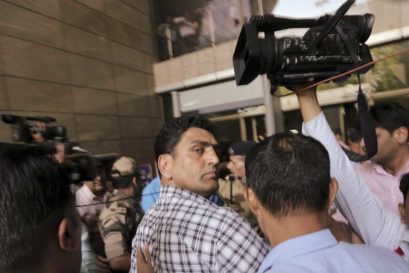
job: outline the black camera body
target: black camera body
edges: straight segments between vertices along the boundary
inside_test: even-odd
[[[3,122],[12,125],[12,136],[14,141],[19,142],[29,143],[33,141],[32,134],[39,133],[47,140],[53,140],[57,139],[61,141],[65,141],[67,136],[67,132],[65,126],[45,126],[45,131],[30,122],[34,121],[41,122],[47,124],[55,121],[55,118],[47,116],[39,116],[29,117],[13,115],[9,115],[3,114],[2,117]]]
[[[261,74],[267,74],[274,91],[277,86],[289,86],[311,84],[335,76],[372,61],[372,57],[369,49],[365,42],[369,38],[374,22],[374,15],[370,14],[346,16],[344,15],[355,1],[351,0],[344,3],[333,16],[326,15],[317,19],[297,19],[279,18],[272,15],[256,16],[252,17],[249,22],[244,25],[239,36],[233,57],[236,85],[244,85],[249,83]],[[274,32],[290,28],[309,28],[303,37],[288,36],[277,39]],[[354,72],[358,74],[366,73],[373,65]],[[341,81],[347,79],[348,75],[337,80]],[[264,38],[259,34],[264,32]]]

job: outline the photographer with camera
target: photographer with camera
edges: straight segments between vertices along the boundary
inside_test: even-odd
[[[67,133],[65,126],[48,126],[49,123],[56,121],[55,118],[47,116],[35,116],[31,117],[25,116],[10,115],[2,114],[2,120],[3,122],[12,126],[12,132],[13,140],[17,142],[21,142],[39,147],[40,149],[53,151],[55,160],[59,163],[63,163],[65,160],[67,146],[65,145]]]

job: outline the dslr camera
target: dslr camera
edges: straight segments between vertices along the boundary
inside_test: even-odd
[[[235,74],[236,85],[244,85],[249,83],[261,74],[266,74],[272,86],[272,91],[276,90],[276,86],[289,86],[311,84],[335,76],[372,61],[372,57],[369,48],[365,43],[371,33],[375,18],[373,14],[355,15],[345,15],[355,1],[349,0],[340,6],[333,16],[326,15],[316,19],[299,19],[279,18],[272,15],[254,16],[243,26],[239,36],[233,57],[233,62]],[[276,38],[275,31],[283,30],[291,28],[309,28],[303,37],[290,36]],[[373,67],[368,65],[364,68],[356,71],[355,74],[363,74]],[[346,80],[349,76],[338,79],[337,81]]]

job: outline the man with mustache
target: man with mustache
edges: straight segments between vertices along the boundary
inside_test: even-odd
[[[182,117],[171,121],[163,125],[155,140],[155,154],[161,178],[160,198],[144,217],[139,226],[133,241],[132,262],[131,273],[136,272],[136,253],[143,245],[149,245],[155,272],[256,272],[264,257],[268,251],[268,247],[250,226],[235,212],[230,208],[218,206],[207,199],[218,189],[216,169],[219,160],[215,150],[217,143],[213,133],[213,127],[209,120],[198,117]]]

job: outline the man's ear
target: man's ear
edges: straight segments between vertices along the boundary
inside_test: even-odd
[[[394,130],[393,135],[393,136],[397,141],[400,144],[406,144],[408,141],[408,129],[406,127],[402,126]]]
[[[170,180],[172,177],[172,167],[173,159],[171,155],[169,154],[163,154],[159,156],[158,161],[158,168],[160,172],[162,177],[168,180]]]
[[[252,189],[247,186],[246,185],[243,189],[243,193],[246,200],[248,204],[250,209],[254,215],[259,216],[260,212],[261,205],[260,202],[256,196],[256,195]]]
[[[138,181],[136,177],[134,176],[132,179],[132,184],[136,187],[138,187]]]
[[[338,183],[336,179],[335,178],[331,178],[331,180],[329,186],[328,207],[330,207],[334,203],[338,189]]]
[[[74,219],[71,217],[64,217],[60,222],[58,229],[58,244],[61,250],[66,251],[77,251],[81,249],[81,228],[80,223],[78,219]]]

